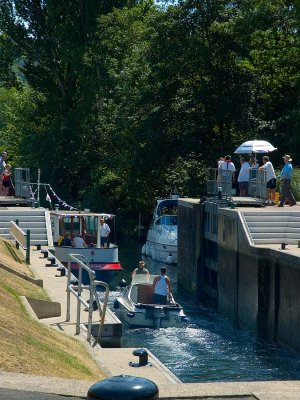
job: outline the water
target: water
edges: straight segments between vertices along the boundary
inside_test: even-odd
[[[258,341],[253,335],[246,331],[238,329],[227,319],[222,317],[215,311],[196,305],[191,301],[177,292],[177,266],[168,266],[167,274],[171,280],[175,300],[181,304],[189,318],[189,322],[186,328],[172,328],[156,330],[146,329],[129,329],[125,324],[123,330],[122,347],[146,347],[182,381],[187,382],[234,381],[271,380],[287,380],[300,378],[300,360],[279,346]],[[120,247],[119,254],[124,271],[123,276],[129,283],[131,271],[138,265],[140,257],[140,247],[136,244],[127,244]],[[152,274],[159,273],[162,264],[147,257],[146,266]],[[112,292],[111,305],[119,292]]]

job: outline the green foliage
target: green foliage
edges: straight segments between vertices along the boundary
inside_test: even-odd
[[[283,152],[296,153],[300,151],[299,70],[299,16],[292,0],[239,0],[233,3],[226,0],[202,1],[187,0],[157,3],[151,0],[65,1],[3,0],[0,5],[0,147],[8,149],[15,165],[29,166],[34,173],[39,167],[42,171],[42,180],[48,182],[69,203],[73,202],[94,209],[120,213],[133,227],[137,213],[151,210],[155,196],[166,196],[175,185],[185,196],[199,196],[205,193],[205,168],[213,166],[220,155],[231,154],[241,142],[254,138],[270,140],[279,150],[275,166]]]

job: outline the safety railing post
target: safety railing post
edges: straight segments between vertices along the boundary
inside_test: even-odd
[[[77,307],[77,313],[76,330],[76,334],[80,335],[80,316],[81,306],[80,308],[81,302],[81,295],[82,277],[82,268],[79,262],[78,264],[78,288]]]
[[[68,264],[68,268],[67,285],[67,305],[66,318],[66,322],[69,322],[70,320],[70,296],[71,294],[70,289],[71,271],[71,262],[69,259]]]

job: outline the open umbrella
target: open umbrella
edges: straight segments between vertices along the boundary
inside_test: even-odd
[[[255,153],[253,154],[260,153],[268,153],[273,151],[277,149],[273,145],[266,141],[262,140],[251,140],[245,142],[238,147],[235,151],[236,154],[250,154]]]

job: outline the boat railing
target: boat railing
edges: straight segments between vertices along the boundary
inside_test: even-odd
[[[91,344],[92,330],[92,316],[94,309],[93,305],[95,300],[99,312],[100,320],[100,324],[97,338],[93,345],[93,347],[98,343],[100,343],[103,329],[109,294],[109,287],[106,283],[95,279],[96,276],[94,271],[90,268],[87,258],[81,254],[70,254],[68,264],[67,294],[67,305],[66,322],[70,321],[70,298],[72,293],[77,299],[76,331],[77,336],[80,334],[81,318],[81,304],[88,309],[88,326],[87,341]],[[71,265],[72,261],[78,263],[78,286],[75,288],[70,279],[71,275]],[[105,292],[103,304],[101,304],[96,290],[97,286],[101,286],[105,288]],[[90,285],[82,285],[82,272],[83,268],[89,274]],[[83,290],[89,290],[89,302],[85,301],[82,295]]]

